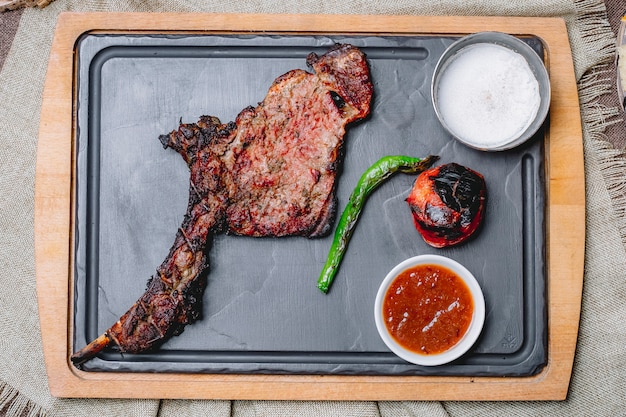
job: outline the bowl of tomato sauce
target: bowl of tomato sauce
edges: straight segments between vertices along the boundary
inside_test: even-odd
[[[442,365],[456,360],[468,351],[476,342],[482,330],[485,319],[485,303],[483,293],[477,280],[469,270],[455,260],[444,256],[427,254],[412,257],[395,266],[384,279],[378,290],[375,302],[375,323],[380,336],[389,349],[401,358],[416,365],[429,366]]]

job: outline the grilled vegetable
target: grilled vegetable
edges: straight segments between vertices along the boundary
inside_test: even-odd
[[[418,173],[428,168],[439,157],[432,155],[422,159],[406,156],[385,156],[377,161],[364,172],[353,191],[338,223],[326,262],[320,274],[317,285],[322,292],[327,293],[339,267],[355,228],[365,202],[368,197],[378,186],[395,173],[400,172],[409,174]]]
[[[434,247],[439,248],[456,245],[469,239],[477,230],[481,223],[484,216],[487,190],[483,176],[479,173],[456,163],[450,163],[423,171],[416,180],[413,188],[406,200],[411,210],[415,226],[423,238],[425,242]]]

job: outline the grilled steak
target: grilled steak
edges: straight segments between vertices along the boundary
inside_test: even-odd
[[[307,57],[307,63],[314,71],[293,70],[277,78],[271,86],[264,100],[258,106],[245,108],[232,123],[223,124],[215,117],[204,116],[195,124],[180,124],[178,129],[159,138],[163,145],[179,152],[190,168],[190,191],[188,208],[169,254],[148,283],[147,290],[135,304],[105,333],[71,357],[78,364],[90,359],[107,346],[114,344],[123,352],[137,353],[157,347],[169,337],[183,331],[185,325],[193,322],[201,316],[201,302],[206,282],[207,259],[205,253],[211,234],[220,232],[250,236],[280,236],[295,235],[315,237],[328,232],[336,207],[335,184],[346,125],[368,116],[373,89],[365,56],[359,49],[350,45],[337,45],[320,57],[313,53]]]

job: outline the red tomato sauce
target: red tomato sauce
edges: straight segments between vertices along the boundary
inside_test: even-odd
[[[425,355],[440,353],[450,348],[458,342],[466,332],[472,319],[474,306],[470,290],[461,278],[451,270],[442,266],[431,264],[412,267],[400,273],[392,283],[386,293],[383,302],[383,315],[386,326],[395,341],[410,351]]]

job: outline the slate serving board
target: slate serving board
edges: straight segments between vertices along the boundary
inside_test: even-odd
[[[74,351],[79,349],[113,324],[144,291],[146,282],[167,254],[186,208],[189,176],[187,166],[176,152],[163,149],[157,137],[206,114],[219,117],[223,122],[232,121],[240,110],[261,101],[274,78],[293,68],[306,68],[305,57],[311,51],[321,54],[336,42],[353,43],[368,55],[375,91],[371,117],[347,130],[343,171],[337,182],[340,211],[362,172],[381,156],[395,154],[418,156],[440,155],[438,163],[457,162],[483,173],[489,190],[485,224],[476,238],[455,248],[433,249],[423,242],[413,226],[405,199],[416,176],[398,174],[371,195],[330,293],[324,296],[315,285],[333,236],[319,239],[294,238],[262,239],[217,235],[209,251],[210,270],[204,300],[204,318],[151,354],[132,355],[107,352],[84,365],[86,371],[284,374],[528,376],[541,372],[547,361],[547,345],[544,129],[528,144],[507,152],[487,153],[473,150],[454,141],[439,125],[431,105],[430,82],[436,61],[456,36],[397,36],[145,35],[86,34],[77,42],[77,120],[75,252]],[[483,333],[471,352],[450,365],[424,368],[406,363],[391,353],[379,338],[374,323],[373,304],[378,285],[393,266],[407,258],[421,253],[439,253],[461,262],[476,276],[485,294],[487,313]],[[543,57],[542,43],[532,36],[523,38]]]

